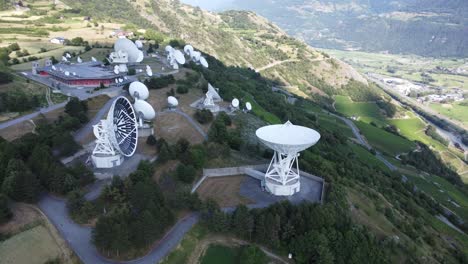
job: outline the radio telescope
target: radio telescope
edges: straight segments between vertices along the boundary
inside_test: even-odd
[[[68,62],[68,59],[64,56],[62,56],[62,61],[67,62]]]
[[[208,68],[209,67],[208,63],[204,57],[200,57],[199,60],[200,64],[205,68]]]
[[[91,57],[91,59],[94,63],[95,62],[98,60],[94,57]]]
[[[195,51],[191,53],[191,58],[194,62],[198,62],[199,61],[201,57],[201,53],[199,51]]]
[[[120,72],[119,66],[117,65],[115,65],[114,68],[114,70],[113,70],[115,74],[119,74]]]
[[[128,71],[126,64],[131,63],[139,63],[144,59],[144,55],[142,51],[138,49],[135,43],[130,40],[126,38],[118,38],[114,44],[114,52],[111,53],[109,57],[109,61],[114,64],[119,64],[120,72],[124,72]]]
[[[174,57],[177,63],[182,65],[185,64],[186,61],[184,56],[182,52],[179,50],[174,50]]]
[[[274,150],[274,155],[266,172],[264,182],[267,190],[274,195],[285,196],[290,196],[300,191],[300,175],[298,159],[299,155],[298,153],[316,144],[320,138],[320,134],[316,131],[306,127],[294,125],[289,121],[284,124],[264,126],[260,128],[256,131],[256,135],[263,144]]]
[[[187,46],[184,46],[184,51],[186,55],[191,55],[194,50],[193,46],[189,45],[185,45]]]
[[[149,93],[148,89],[145,84],[142,83],[137,81],[135,81],[131,83],[129,87],[129,92],[132,97],[137,99],[144,100],[145,100],[149,97]]]
[[[246,107],[246,111],[251,111],[252,110],[252,106],[250,102],[246,102],[245,107]]]
[[[178,106],[178,102],[177,98],[176,98],[173,96],[169,96],[167,100],[168,102],[169,107],[172,108],[176,108]]]
[[[239,101],[237,98],[234,98],[231,103],[231,105],[234,109],[238,109],[239,107],[240,102]]]
[[[146,73],[149,77],[153,76],[153,73],[151,67],[148,65],[146,65]]]
[[[141,40],[136,40],[135,43],[136,47],[139,49],[143,48],[143,44]]]
[[[136,98],[134,105],[133,105],[138,117],[138,127],[141,128],[146,128],[151,126],[144,124],[145,121],[149,121],[155,118],[156,114],[155,111],[151,105],[147,102],[143,100],[137,99]]]
[[[77,58],[77,62],[80,63],[82,63],[82,59],[78,56]]]
[[[71,57],[70,53],[65,53],[65,57],[67,58],[71,58]]]
[[[101,120],[98,124],[93,126],[93,131],[96,138],[96,144],[91,157],[94,165],[98,168],[109,168],[121,165],[125,157],[130,157],[135,153],[137,145],[138,133],[136,117],[135,112],[129,100],[123,96],[119,96],[112,105],[107,115],[107,119]]]

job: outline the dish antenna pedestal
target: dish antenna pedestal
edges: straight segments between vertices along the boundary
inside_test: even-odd
[[[290,196],[300,191],[300,174],[298,162],[299,152],[304,150],[316,144],[320,138],[320,134],[314,130],[309,128],[294,125],[289,121],[281,125],[271,125],[260,128],[256,131],[256,135],[264,145],[274,150],[274,154],[272,159],[265,174],[264,184],[267,190],[274,195],[283,196]]]

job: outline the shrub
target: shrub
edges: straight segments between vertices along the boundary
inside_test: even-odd
[[[204,124],[211,122],[213,119],[213,115],[210,110],[204,109],[200,110],[197,110],[195,114],[194,115],[195,118],[199,123]]]

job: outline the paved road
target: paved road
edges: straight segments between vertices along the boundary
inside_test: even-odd
[[[61,108],[65,106],[67,102],[61,102],[63,103],[56,104],[45,108],[41,108],[41,109],[37,111],[20,117],[10,120],[0,123],[0,130],[29,120],[34,118],[41,114],[44,114],[55,110]]]
[[[65,200],[56,198],[46,194],[38,203],[39,207],[59,231],[62,236],[84,264],[114,263],[124,263],[147,264],[152,264],[157,263],[169,254],[175,248],[185,235],[199,219],[198,214],[193,213],[178,221],[173,227],[147,255],[141,258],[135,260],[122,262],[113,261],[105,258],[99,254],[92,242],[92,228],[78,225],[69,217]],[[102,188],[102,185],[96,184],[92,188]]]

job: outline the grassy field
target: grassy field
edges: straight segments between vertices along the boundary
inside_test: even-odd
[[[214,245],[210,245],[208,249],[206,250],[205,254],[201,260],[200,264],[217,264],[221,263],[226,264],[234,264],[239,263],[239,249],[237,248],[229,247],[221,245],[213,244]]]
[[[354,116],[358,117],[358,120],[368,123],[372,121],[381,124],[384,117],[381,113],[380,109],[375,103],[371,102],[353,102],[349,97],[345,96],[335,96],[335,107],[337,111],[346,115],[350,117]]]
[[[249,94],[243,97],[244,100],[250,102],[252,106],[252,109],[253,113],[262,119],[271,124],[277,124],[281,123],[281,121],[278,117],[262,108],[259,104],[257,104],[252,95]]]
[[[455,103],[449,104],[444,104],[432,103],[428,106],[436,111],[441,114],[450,118],[450,119],[454,119],[462,122],[466,125],[468,125],[468,105],[462,105],[459,101]],[[468,102],[466,99],[463,103],[467,104]]]
[[[198,243],[207,235],[207,230],[199,225],[195,225],[184,237],[176,249],[171,252],[160,264],[186,264],[188,259]]]
[[[40,225],[18,234],[0,243],[0,254],[1,258],[0,262],[3,264],[36,264],[42,264],[46,261],[55,259],[61,256],[61,252],[56,242],[47,229],[44,226]]]
[[[415,143],[413,142],[393,134],[371,125],[363,122],[357,121],[356,124],[362,133],[372,146],[383,153],[387,153],[394,156],[400,153],[405,153],[410,151],[416,147]]]
[[[378,159],[373,155],[366,149],[362,146],[357,144],[352,143],[354,144],[349,144],[349,145],[353,151],[359,158],[362,161],[366,164],[377,167],[384,171],[390,172],[389,168],[381,161]]]

